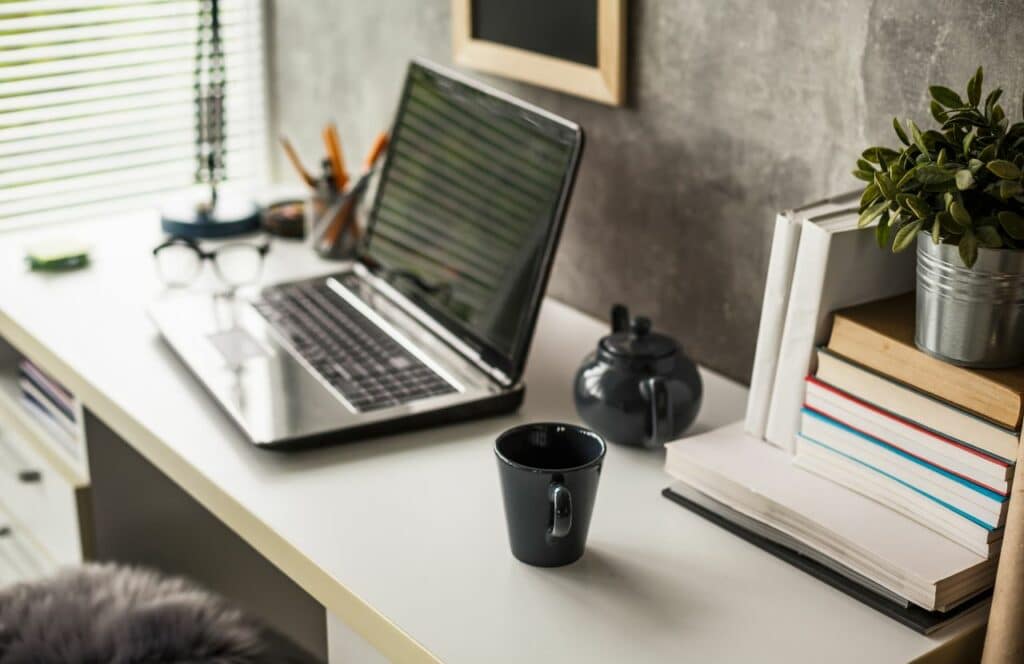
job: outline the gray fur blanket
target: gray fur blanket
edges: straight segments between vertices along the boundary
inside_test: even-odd
[[[264,650],[261,627],[221,599],[180,578],[168,578],[144,569],[92,564],[62,572],[44,581],[14,585],[0,590],[0,664],[103,664],[173,663],[178,664],[252,664],[272,661]]]

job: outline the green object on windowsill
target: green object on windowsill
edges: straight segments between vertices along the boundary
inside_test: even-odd
[[[79,242],[64,240],[51,240],[34,245],[28,248],[26,254],[26,260],[31,270],[36,271],[58,272],[75,270],[86,266],[89,262],[89,247]]]

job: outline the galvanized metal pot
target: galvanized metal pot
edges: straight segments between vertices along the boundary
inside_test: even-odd
[[[928,233],[920,233],[917,242],[916,325],[915,344],[924,352],[957,365],[975,368],[1004,368],[1024,364],[1024,251],[979,248],[977,261],[972,268],[966,267],[960,259],[956,245],[946,244],[934,245]]]

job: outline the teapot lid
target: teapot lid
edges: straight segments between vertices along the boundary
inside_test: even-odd
[[[637,317],[629,324],[628,329],[615,332],[601,339],[599,349],[616,357],[640,360],[655,360],[675,354],[677,350],[677,343],[669,336],[651,331],[651,321],[645,317]]]

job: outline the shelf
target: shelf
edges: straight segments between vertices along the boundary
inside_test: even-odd
[[[84,441],[76,441],[68,434],[66,443],[57,440],[58,432],[50,430],[25,409],[15,371],[8,369],[0,373],[0,420],[7,423],[15,434],[33,446],[72,487],[79,488],[89,485],[88,469],[85,455],[86,450]],[[77,444],[81,451],[81,457],[76,457],[69,448]]]

